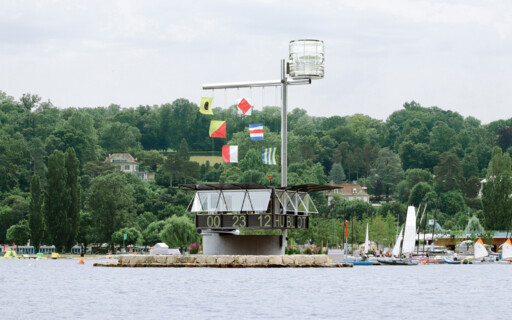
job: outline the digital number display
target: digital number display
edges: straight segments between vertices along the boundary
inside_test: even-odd
[[[216,214],[208,214],[204,215],[196,215],[196,228],[201,229],[306,229],[309,225],[309,216],[281,215],[263,214],[259,215],[253,214],[242,214],[236,215],[226,214],[222,215]]]

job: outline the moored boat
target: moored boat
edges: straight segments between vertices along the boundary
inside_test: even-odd
[[[445,263],[450,264],[460,264],[463,262],[456,260],[454,260],[450,258],[446,257],[444,257],[444,259]]]
[[[416,211],[414,206],[408,206],[407,213],[405,225],[402,229],[398,237],[392,253],[393,257],[385,258],[378,258],[377,260],[380,264],[389,265],[418,265],[419,261],[408,258],[399,258],[405,255],[410,255],[414,252],[416,237]]]
[[[396,258],[392,257],[394,258],[380,258],[376,260],[381,264],[386,265],[418,265],[419,263],[419,261],[410,259],[409,258],[401,259]]]

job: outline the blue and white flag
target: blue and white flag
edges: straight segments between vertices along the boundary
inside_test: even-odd
[[[251,140],[255,141],[256,140],[264,140],[263,131],[263,123],[259,123],[261,124],[249,124],[249,129]]]
[[[276,158],[275,160],[276,152],[275,147],[271,147],[273,148],[265,148],[262,153],[262,160],[264,164],[273,165],[277,164],[276,163]]]

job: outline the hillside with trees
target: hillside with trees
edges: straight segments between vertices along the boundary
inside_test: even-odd
[[[74,243],[119,243],[121,234],[128,234],[127,244],[151,245],[164,240],[182,248],[199,239],[193,228],[192,216],[185,212],[192,195],[176,186],[183,183],[230,182],[251,182],[269,185],[268,175],[272,175],[274,184],[280,180],[280,165],[264,165],[261,160],[261,150],[270,147],[280,148],[280,108],[272,106],[257,109],[249,116],[240,116],[235,105],[227,109],[214,108],[214,116],[200,115],[198,105],[185,99],[179,99],[171,103],[124,108],[114,104],[107,107],[75,108],[57,108],[37,95],[25,94],[17,100],[0,91],[0,243],[13,243],[52,244],[68,250]],[[478,219],[487,230],[508,230],[511,224],[512,190],[511,156],[512,152],[512,118],[483,125],[478,119],[435,107],[424,107],[411,100],[383,121],[361,114],[349,116],[312,117],[303,109],[293,109],[288,116],[288,185],[352,181],[367,187],[375,206],[359,201],[347,202],[337,197],[328,205],[325,193],[313,194],[320,213],[312,218],[310,230],[292,231],[290,235],[296,243],[343,243],[345,219],[353,222],[354,232],[349,234],[349,242],[362,241],[366,221],[370,221],[372,234],[383,243],[394,240],[397,222],[403,224],[407,205],[427,204],[429,218],[435,216],[442,229],[454,231],[466,228],[470,219]],[[112,165],[104,162],[105,156],[125,151],[137,158],[141,169],[156,172],[156,181],[142,181],[134,175],[115,171]],[[238,145],[240,163],[200,164],[191,160],[191,155],[204,154],[219,155],[224,144]],[[211,120],[227,120],[227,139],[210,138],[208,131]],[[264,141],[250,141],[248,124],[264,123]],[[174,230],[183,230],[184,234],[176,235]]]

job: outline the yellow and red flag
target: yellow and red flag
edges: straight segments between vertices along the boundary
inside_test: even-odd
[[[202,97],[201,100],[200,109],[200,113],[205,114],[213,115],[212,107],[213,97]]]
[[[226,138],[226,121],[224,121],[212,120],[210,124],[209,133],[210,137],[215,138]]]

